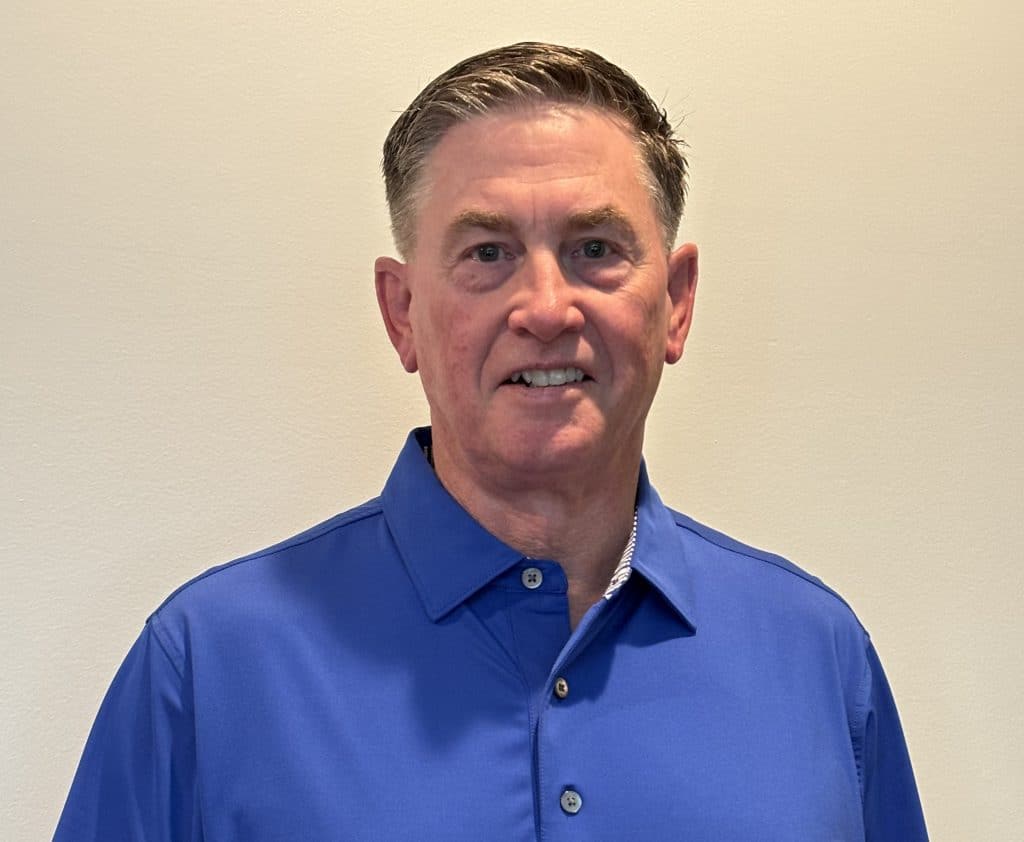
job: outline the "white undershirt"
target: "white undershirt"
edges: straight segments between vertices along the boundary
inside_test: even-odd
[[[629,578],[632,570],[631,563],[635,547],[637,527],[637,512],[635,509],[631,532],[625,548],[613,573],[609,584],[603,596],[607,600],[613,596]]]

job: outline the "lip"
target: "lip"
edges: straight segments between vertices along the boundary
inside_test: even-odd
[[[585,380],[580,382],[567,383],[560,386],[531,387],[521,383],[514,384],[506,382],[497,390],[511,406],[529,407],[558,406],[574,405],[590,392],[593,381]]]
[[[510,383],[511,379],[515,374],[526,371],[549,371],[574,368],[583,372],[584,380],[565,384],[565,386],[577,385],[578,386],[595,379],[587,366],[577,361],[547,361],[542,363],[538,362],[525,362],[506,371],[499,385],[520,385]],[[548,388],[560,388],[558,387],[544,387]]]

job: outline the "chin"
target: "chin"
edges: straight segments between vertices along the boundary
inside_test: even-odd
[[[502,454],[502,460],[510,470],[526,473],[576,473],[583,469],[590,471],[594,466],[607,461],[603,456],[606,447],[599,437],[581,435],[579,430],[568,434],[564,432],[544,435],[523,435],[507,437],[494,452]]]

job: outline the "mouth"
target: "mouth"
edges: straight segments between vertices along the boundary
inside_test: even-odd
[[[514,372],[504,383],[509,384],[519,384],[528,388],[544,388],[556,386],[562,386],[592,380],[592,378],[585,374],[581,369],[573,367],[550,369],[528,369]]]

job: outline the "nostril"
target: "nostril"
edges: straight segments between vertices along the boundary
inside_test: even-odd
[[[516,332],[535,336],[544,341],[549,341],[564,333],[577,333],[583,329],[585,318],[582,312],[576,305],[564,303],[545,306],[533,303],[515,307],[510,311],[507,322],[510,329]]]

